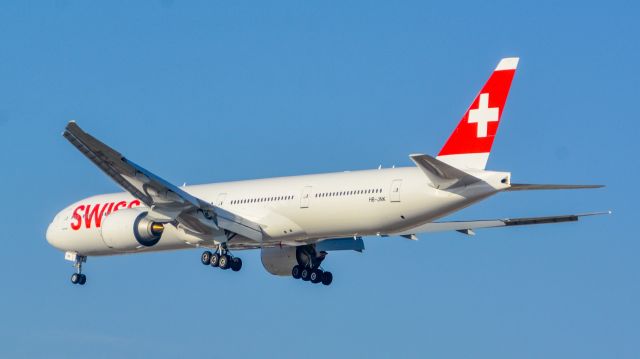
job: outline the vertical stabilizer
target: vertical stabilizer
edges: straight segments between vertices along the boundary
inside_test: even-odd
[[[492,146],[494,138],[497,132],[503,111],[514,75],[520,58],[503,58],[482,88],[439,153],[437,159],[457,168],[484,169],[486,165]]]

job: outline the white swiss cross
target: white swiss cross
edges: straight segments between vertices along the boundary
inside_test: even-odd
[[[489,93],[481,93],[479,99],[479,104],[477,109],[473,109],[469,111],[468,118],[468,123],[477,123],[477,137],[480,138],[487,137],[487,124],[490,122],[497,122],[499,119],[499,108],[489,108],[488,105],[489,97]]]

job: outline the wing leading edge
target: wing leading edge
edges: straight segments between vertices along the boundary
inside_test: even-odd
[[[75,122],[71,120],[65,128],[63,135],[68,141],[104,172],[124,189],[152,209],[150,214],[163,221],[172,221],[176,220],[186,229],[197,235],[209,235],[212,230],[223,229],[243,236],[256,241],[262,241],[263,233],[260,225],[209,203],[190,194],[133,162],[129,161],[121,154],[82,130]]]

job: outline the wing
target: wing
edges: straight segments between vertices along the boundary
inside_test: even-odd
[[[263,233],[260,225],[209,203],[192,195],[127,159],[121,154],[82,130],[74,121],[68,123],[63,134],[65,138],[105,173],[127,191],[151,208],[150,215],[158,220],[167,222],[176,221],[195,235],[207,235],[218,229],[226,230],[243,236],[256,241],[261,241]]]
[[[420,233],[424,233],[448,231],[457,231],[469,235],[474,235],[474,229],[514,226],[555,223],[578,221],[580,217],[608,214],[612,214],[609,210],[608,212],[597,212],[578,214],[563,215],[542,217],[533,217],[506,219],[480,220],[472,221],[463,221],[435,222],[429,223],[401,232],[391,234],[401,236],[412,239],[417,239],[416,234]]]

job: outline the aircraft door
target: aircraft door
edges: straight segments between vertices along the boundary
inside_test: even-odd
[[[216,203],[217,206],[223,206],[225,202],[227,194],[225,193],[220,193],[218,196]]]
[[[393,180],[391,184],[390,193],[389,197],[391,202],[400,202],[400,191],[402,183],[402,179],[395,179],[397,180]]]
[[[312,186],[305,186],[302,190],[301,195],[300,208],[307,208],[309,207],[310,197],[312,189]]]

